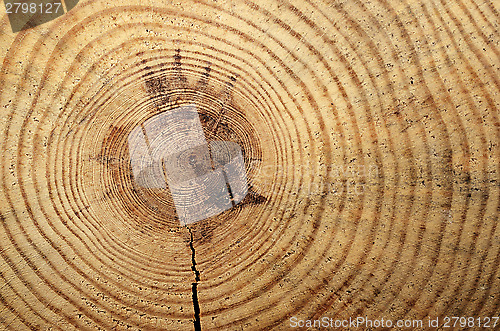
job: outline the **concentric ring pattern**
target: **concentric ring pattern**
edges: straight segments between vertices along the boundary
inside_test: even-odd
[[[195,328],[219,330],[289,329],[291,319],[348,318],[423,319],[440,316],[498,316],[500,309],[500,229],[498,225],[500,188],[499,55],[499,6],[493,1],[318,1],[132,1],[125,5],[99,0],[83,2],[63,16],[34,28],[13,34],[6,13],[1,20],[0,125],[1,138],[0,188],[0,324],[2,329],[121,330],[129,329],[188,330]],[[169,189],[139,186],[131,171],[128,138],[133,129],[154,116],[184,105],[195,105],[207,139],[236,142],[242,149],[249,186],[247,197],[234,208],[186,227],[180,225]]]

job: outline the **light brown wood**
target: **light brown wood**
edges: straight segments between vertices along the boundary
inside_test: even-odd
[[[500,228],[498,224],[500,194],[499,49],[499,9],[496,1],[368,1],[260,1],[131,1],[126,3],[83,1],[65,15],[36,27],[13,34],[4,10],[0,24],[0,152],[0,328],[11,330],[193,330],[198,322],[203,330],[290,329],[294,317],[300,320],[366,318],[374,320],[427,320],[449,316],[482,318],[500,315]],[[186,104],[196,104],[207,139],[237,142],[244,153],[250,194],[234,208],[186,227],[180,225],[169,189],[138,187],[131,170],[127,135],[150,117]]]

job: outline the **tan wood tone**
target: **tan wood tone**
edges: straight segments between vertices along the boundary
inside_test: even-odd
[[[395,1],[327,0],[113,1],[83,1],[67,14],[36,27],[13,34],[3,8],[0,24],[0,330],[193,330],[199,321],[202,330],[291,329],[290,319],[352,318],[424,320],[444,316],[489,317],[500,315],[500,250],[499,203],[500,199],[499,44],[499,2],[478,0]],[[136,126],[157,114],[185,104],[196,104],[207,139],[236,141],[243,150],[250,194],[234,208],[186,227],[179,224],[169,189],[138,187],[131,172],[127,137]]]

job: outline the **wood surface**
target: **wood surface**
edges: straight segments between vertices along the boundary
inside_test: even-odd
[[[97,1],[82,1],[64,16],[14,34],[2,6],[0,31],[0,330],[291,330],[291,319],[312,320],[324,317],[340,320],[362,316],[370,319],[417,320],[450,316],[483,318],[500,315],[500,152],[499,91],[500,85],[499,2],[478,0],[341,0]],[[180,226],[169,190],[137,187],[131,172],[127,139],[132,129],[154,115],[187,104],[196,104],[207,139],[237,142],[243,151],[250,192],[243,202],[221,214],[187,226]]]

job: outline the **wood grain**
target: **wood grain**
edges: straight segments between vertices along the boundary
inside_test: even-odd
[[[14,34],[4,11],[0,23],[0,154],[0,329],[13,330],[246,330],[291,328],[290,319],[345,319],[361,316],[373,319],[412,320],[449,316],[483,317],[500,315],[500,229],[497,225],[500,207],[499,36],[498,1],[397,1],[323,0],[131,1],[124,4],[98,0],[81,2],[63,17]],[[207,140],[235,141],[243,150],[250,194],[232,209],[188,226],[179,225],[170,190],[138,187],[131,170],[127,137],[134,128],[155,115],[188,104],[196,104]]]

